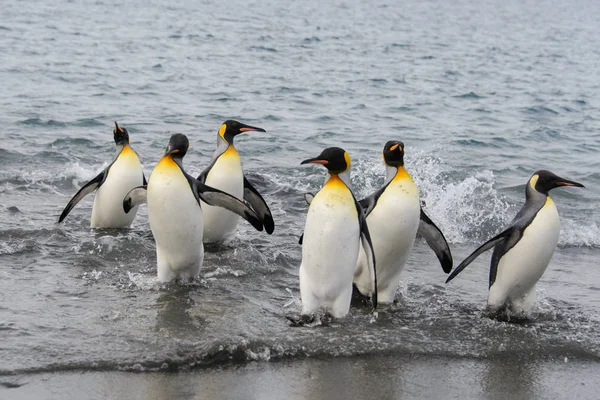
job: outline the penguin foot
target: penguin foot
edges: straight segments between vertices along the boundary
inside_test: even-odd
[[[350,304],[355,307],[369,307],[371,304],[371,297],[363,295],[358,289],[355,284],[352,284],[352,297],[350,300]]]
[[[507,322],[511,323],[520,324],[530,322],[530,317],[527,313],[520,309],[515,309],[507,304],[505,304],[499,307],[488,307],[485,311],[484,315],[489,318],[496,320],[500,322]]]
[[[372,302],[370,297],[365,295],[361,293],[357,286],[353,284],[351,302],[351,306],[353,306],[357,308],[361,308],[372,307]]]
[[[307,326],[310,327],[321,326],[326,327],[330,326],[332,322],[337,319],[328,312],[323,313],[319,312],[311,315],[304,314],[298,315],[287,315],[286,318],[288,320],[288,324],[293,327]]]
[[[312,315],[300,314],[302,315],[286,315],[286,318],[288,321],[289,326],[296,327],[306,326],[314,322],[315,322],[315,317],[316,316]]]

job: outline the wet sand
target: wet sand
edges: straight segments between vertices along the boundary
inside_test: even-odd
[[[0,398],[5,399],[282,399],[464,399],[598,399],[600,390],[600,363],[565,359],[549,361],[498,357],[487,359],[369,355],[364,357],[292,360],[253,363],[216,367],[183,372],[62,372],[0,377]],[[5,388],[10,386],[23,385],[19,387]]]

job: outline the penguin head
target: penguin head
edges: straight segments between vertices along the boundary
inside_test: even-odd
[[[404,166],[404,144],[400,141],[388,141],[385,145],[383,151],[383,155],[384,161],[387,166],[394,167],[400,167]]]
[[[174,158],[183,158],[185,155],[189,147],[189,141],[186,135],[180,133],[176,133],[171,136],[169,143],[165,151],[165,156],[170,156]]]
[[[349,154],[339,147],[331,147],[326,149],[317,157],[305,160],[301,162],[301,165],[311,163],[316,164],[320,164],[326,167],[331,174],[340,174],[349,170],[351,164],[351,160]]]
[[[224,139],[227,143],[232,144],[235,136],[241,133],[252,131],[266,132],[264,129],[247,125],[234,120],[226,120],[221,126],[218,133],[220,137]]]
[[[545,170],[539,170],[534,173],[530,179],[528,184],[530,188],[534,190],[543,194],[548,195],[549,190],[562,186],[566,186],[583,187],[585,186],[580,183],[562,178],[549,171]]]
[[[129,144],[129,138],[128,131],[124,128],[120,127],[116,121],[115,122],[115,127],[113,131],[114,136],[114,140],[117,145],[125,145]]]

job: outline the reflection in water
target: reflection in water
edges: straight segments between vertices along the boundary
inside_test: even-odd
[[[201,334],[207,324],[204,318],[194,312],[194,307],[195,303],[191,296],[193,289],[188,286],[177,286],[175,287],[170,287],[168,291],[160,295],[156,301],[157,310],[156,330],[160,333],[164,333],[168,336],[183,339],[197,337]]]
[[[538,367],[535,361],[520,360],[515,357],[497,357],[486,362],[481,384],[490,399],[528,399],[534,397],[536,393],[536,387],[539,380],[539,374]]]
[[[520,362],[518,358],[500,357],[493,359],[482,359],[395,355],[293,360],[277,362],[263,362],[205,368],[176,373],[167,372],[149,373],[103,372],[52,374],[29,376],[32,380],[28,384],[14,390],[15,398],[35,399],[40,398],[92,398],[156,400],[163,399],[341,399],[498,399],[563,398],[567,399],[596,398],[598,389],[597,379],[600,369],[599,363],[567,363],[541,360]]]

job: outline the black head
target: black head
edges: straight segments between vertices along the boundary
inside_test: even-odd
[[[266,132],[264,129],[247,125],[234,120],[226,120],[221,126],[219,130],[219,134],[223,139],[229,143],[233,143],[233,140],[235,136],[241,133],[252,131]]]
[[[124,128],[120,127],[116,121],[115,122],[115,127],[113,131],[114,136],[114,140],[117,145],[125,145],[129,144],[129,138],[128,131]]]
[[[533,189],[543,194],[547,195],[550,190],[562,186],[566,186],[585,187],[582,184],[569,180],[562,178],[549,171],[545,170],[539,170],[534,173],[530,179],[528,185]]]
[[[183,158],[185,155],[189,147],[189,141],[186,135],[180,133],[176,133],[171,136],[169,143],[165,151],[165,156],[170,155],[174,158]]]
[[[351,161],[349,154],[341,148],[337,147],[331,147],[326,149],[317,157],[305,160],[300,163],[303,164],[311,163],[324,165],[328,169],[330,173],[339,174],[345,172],[350,169]]]
[[[383,152],[383,156],[385,164],[392,167],[399,167],[404,166],[404,144],[400,141],[388,141],[385,145]]]

